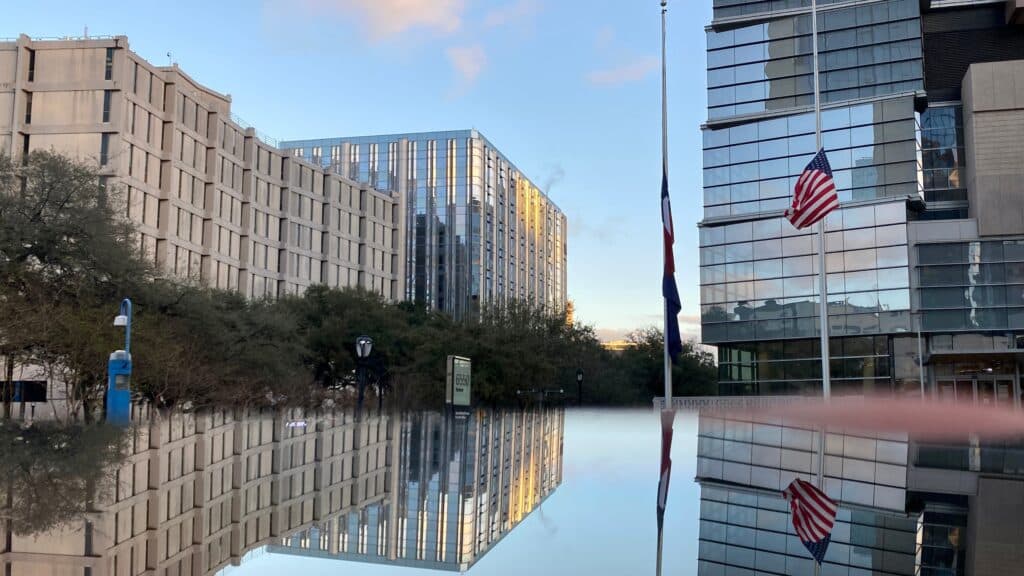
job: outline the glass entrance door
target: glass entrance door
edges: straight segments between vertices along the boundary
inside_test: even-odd
[[[1013,401],[1014,379],[1013,375],[1001,376],[987,376],[979,376],[977,380],[977,400],[979,405],[986,406],[1007,406],[1012,405]]]
[[[943,379],[938,381],[938,393],[941,400],[952,402],[974,403],[974,382],[972,379],[958,378],[956,379]]]

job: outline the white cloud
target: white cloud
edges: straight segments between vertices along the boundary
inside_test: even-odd
[[[658,58],[646,56],[616,67],[591,71],[585,76],[592,85],[605,86],[613,86],[638,81],[643,79],[657,68],[659,64]]]
[[[365,28],[366,33],[371,39],[380,40],[396,36],[414,29],[422,29],[443,34],[450,34],[460,29],[465,6],[465,0],[298,0],[298,4],[313,16],[332,15],[344,17],[355,16]]]
[[[530,17],[540,11],[541,7],[539,0],[517,0],[514,2],[494,9],[488,12],[484,19],[484,26],[488,28],[499,27],[520,20]]]
[[[467,46],[458,46],[447,48],[446,54],[456,74],[457,79],[451,97],[457,97],[473,86],[487,64],[487,57],[482,45],[476,44]]]

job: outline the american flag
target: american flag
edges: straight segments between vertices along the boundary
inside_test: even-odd
[[[674,362],[682,352],[682,345],[678,322],[678,315],[681,310],[681,303],[674,275],[674,232],[667,176],[667,171],[663,169],[663,179],[661,197],[663,228],[664,250],[663,296],[666,302],[665,336],[667,340],[669,354]]]
[[[808,482],[798,478],[793,480],[783,492],[783,496],[789,501],[792,514],[792,522],[797,535],[819,565],[823,561],[830,539],[838,508],[836,502],[827,497],[823,492]]]
[[[830,212],[839,206],[839,201],[830,166],[825,151],[821,149],[806,167],[796,183],[792,205],[786,212],[786,216],[797,229],[806,228],[820,221]]]

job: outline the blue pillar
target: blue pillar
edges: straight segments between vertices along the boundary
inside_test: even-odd
[[[126,426],[130,424],[131,399],[130,380],[132,369],[131,355],[121,349],[110,354],[108,365],[108,383],[106,407],[106,419],[108,423],[119,426]]]
[[[125,348],[111,353],[108,362],[108,382],[106,406],[106,421],[111,424],[121,426],[129,426],[131,419],[131,387],[130,383],[132,370],[130,347],[132,312],[132,305],[130,300],[126,298],[122,301],[118,315],[114,321],[114,326],[125,327]]]

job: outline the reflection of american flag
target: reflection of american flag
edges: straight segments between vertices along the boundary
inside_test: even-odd
[[[808,227],[823,219],[828,213],[839,206],[839,201],[829,162],[822,148],[807,166],[799,178],[796,184],[791,208],[787,210],[786,216],[794,226],[799,229]]]
[[[797,478],[793,480],[783,492],[784,497],[789,501],[792,514],[792,522],[797,535],[818,563],[822,562],[830,541],[830,536],[835,520],[837,512],[837,504],[809,482]]]

